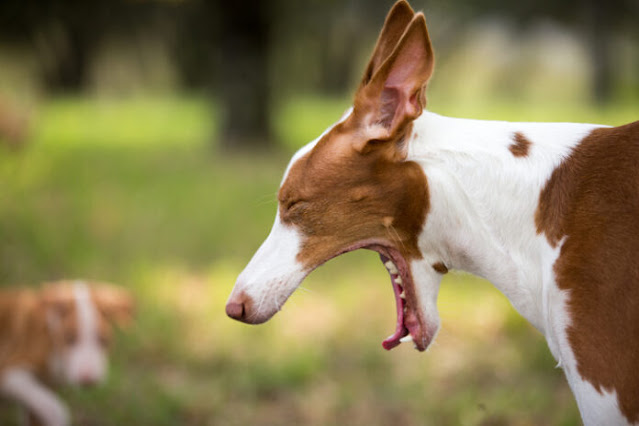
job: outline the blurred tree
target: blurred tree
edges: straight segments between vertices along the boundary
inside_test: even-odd
[[[283,0],[236,2],[225,0],[90,0],[0,0],[0,42],[15,41],[30,46],[40,67],[40,80],[47,91],[81,91],[90,84],[90,73],[98,52],[112,39],[121,40],[141,50],[149,39],[158,40],[173,52],[172,63],[186,89],[210,90],[212,100],[220,103],[222,114],[222,145],[228,147],[269,146],[272,142],[272,112],[278,101],[291,92],[314,91],[341,95],[355,85],[362,63],[370,49],[392,0]],[[425,9],[426,13],[439,10],[453,22],[448,35],[454,35],[464,23],[485,14],[500,15],[523,24],[549,17],[566,25],[583,29],[592,62],[592,93],[597,101],[604,102],[612,96],[617,75],[613,65],[615,58],[612,46],[618,33],[639,35],[636,18],[639,14],[639,0],[522,0],[515,2],[504,0],[411,0],[414,9]],[[439,39],[439,50],[446,51],[444,46],[451,37]],[[447,26],[439,20],[434,29]]]
[[[81,2],[72,5],[65,1],[45,0],[38,2],[6,0],[0,3],[0,31],[3,39],[32,45],[36,54],[36,58],[40,66],[42,84],[48,90],[66,89],[75,90],[80,89],[84,86],[89,53],[96,34],[101,31],[94,25],[88,25],[86,17],[87,3]],[[88,27],[94,31],[87,32]]]
[[[115,34],[132,34],[137,25],[143,26],[155,17],[154,10],[158,7],[157,3],[145,4],[122,0],[94,0],[90,1],[54,0],[2,0],[0,4],[0,38],[30,45],[39,66],[40,79],[44,89],[49,92],[78,92],[87,88],[89,71],[97,49],[101,42]]]
[[[220,16],[221,32],[220,36],[219,83],[218,87],[221,100],[224,109],[222,129],[222,146],[232,149],[257,146],[268,147],[271,143],[271,94],[269,90],[269,75],[270,27],[271,19],[269,15],[272,8],[270,2],[256,0],[247,2],[222,1],[218,5]]]
[[[613,51],[612,44],[614,37],[620,33],[638,32],[637,17],[639,13],[639,0],[522,0],[518,1],[502,0],[453,0],[452,4],[459,14],[471,19],[483,14],[501,14],[515,19],[522,25],[543,17],[553,19],[582,32],[587,48],[590,53],[592,74],[591,87],[593,100],[601,104],[610,100],[613,94]]]

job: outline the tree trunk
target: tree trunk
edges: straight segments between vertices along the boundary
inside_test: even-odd
[[[270,34],[269,23],[269,2],[256,0],[251,2],[224,1],[219,4],[222,27],[220,42],[221,49],[219,90],[222,109],[222,147],[229,149],[237,149],[257,147],[271,147],[271,117],[269,113],[271,106],[269,89],[268,54]]]
[[[611,99],[613,89],[612,84],[611,37],[611,25],[610,6],[598,0],[591,0],[588,2],[589,14],[589,32],[590,44],[589,48],[592,66],[592,93],[593,99],[596,103],[601,105],[607,102]]]

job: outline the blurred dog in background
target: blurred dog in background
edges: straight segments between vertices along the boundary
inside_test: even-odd
[[[63,383],[72,385],[87,386],[98,384],[105,379],[108,367],[107,352],[111,339],[113,325],[126,326],[132,321],[134,302],[128,291],[109,284],[80,281],[59,281],[51,283],[46,283],[39,289],[23,288],[0,290],[0,394],[12,399],[23,405],[27,412],[29,422],[53,426],[70,424],[70,417],[67,407],[45,384]]]

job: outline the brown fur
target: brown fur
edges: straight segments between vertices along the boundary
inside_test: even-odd
[[[616,391],[621,411],[631,423],[639,421],[639,376],[636,371],[639,364],[639,121],[621,127],[596,129],[575,148],[572,153],[554,172],[540,196],[536,219],[538,233],[544,233],[551,245],[556,246],[565,237],[560,256],[554,266],[559,288],[569,291],[570,325],[567,330],[569,343],[575,355],[579,374],[599,391]]]
[[[44,375],[46,368],[47,357],[52,347],[51,337],[48,332],[45,316],[45,306],[37,291],[26,289],[20,290],[6,290],[0,293],[0,372],[9,367],[19,365],[32,370],[39,375]]]
[[[398,1],[389,12],[379,36],[369,63],[366,68],[361,84],[362,87],[368,84],[373,76],[379,69],[382,64],[391,54],[405,31],[406,28],[414,16],[414,12],[410,6],[406,1]]]
[[[528,156],[530,147],[532,143],[520,132],[516,132],[513,137],[514,143],[509,146],[509,151],[516,157],[524,157]]]
[[[286,181],[279,192],[281,221],[297,226],[306,238],[297,259],[309,268],[314,268],[349,246],[367,238],[387,241],[400,250],[406,259],[421,258],[417,243],[417,238],[423,225],[428,208],[428,186],[422,170],[415,162],[396,162],[388,158],[390,154],[381,148],[367,154],[361,154],[349,147],[347,139],[351,137],[353,120],[347,120],[325,136],[312,151],[294,164]]]
[[[29,369],[42,378],[47,378],[48,359],[52,351],[74,341],[77,337],[77,316],[72,281],[60,281],[53,283],[48,283],[37,289],[9,289],[0,291],[0,372],[9,367],[18,366]],[[105,346],[111,341],[111,321],[126,326],[133,314],[133,302],[127,291],[102,283],[89,286],[94,303],[98,311],[98,337]],[[52,331],[48,325],[47,314],[55,314],[60,326],[56,332]]]

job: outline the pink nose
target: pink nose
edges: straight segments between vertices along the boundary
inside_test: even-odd
[[[230,318],[242,321],[245,315],[245,308],[243,302],[229,301],[226,306],[226,313]]]
[[[97,377],[93,374],[86,372],[85,372],[80,375],[78,381],[81,386],[91,386],[95,385],[98,381]]]
[[[254,310],[254,306],[253,299],[249,297],[246,293],[240,291],[240,293],[231,297],[226,305],[226,313],[229,317],[239,321],[251,324],[255,324],[266,321],[266,318],[261,318]]]

